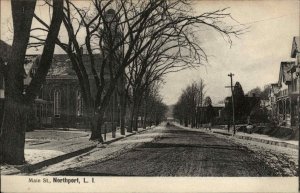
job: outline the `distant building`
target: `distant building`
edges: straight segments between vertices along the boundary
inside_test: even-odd
[[[196,111],[197,127],[201,126],[200,125],[208,123],[208,121],[206,115],[206,106],[198,106]],[[214,113],[215,117],[214,118],[215,124],[224,124],[222,123],[224,122],[219,120],[223,117],[223,110],[225,106],[225,104],[212,104],[212,106]]]

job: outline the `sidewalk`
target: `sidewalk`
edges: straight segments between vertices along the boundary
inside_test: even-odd
[[[79,155],[87,152],[97,147],[101,148],[108,144],[112,143],[119,140],[145,131],[151,128],[149,127],[146,129],[139,128],[140,131],[131,133],[125,132],[125,135],[121,135],[119,130],[117,130],[115,138],[112,138],[112,133],[107,133],[105,142],[102,144],[94,141],[90,141],[89,138],[91,133],[89,131],[85,131],[73,129],[67,131],[61,130],[38,130],[26,133],[25,146],[25,151],[24,149],[26,164],[18,166],[14,165],[1,165],[1,175],[15,175],[21,173],[25,173],[32,172],[43,167],[48,166]]]
[[[182,128],[197,131],[201,131],[210,133],[212,132],[213,133],[230,136],[242,139],[254,141],[258,142],[272,145],[297,149],[299,148],[299,141],[293,140],[285,140],[273,137],[267,136],[269,135],[258,134],[254,133],[250,134],[242,132],[237,132],[234,136],[232,129],[228,133],[227,129],[212,128],[211,131],[207,130],[206,130],[203,128],[198,128],[200,129],[185,127],[176,123],[173,125],[175,125]]]
[[[299,145],[299,141],[293,140],[285,140],[274,137],[269,137],[271,136],[261,134],[253,133],[252,134],[241,132],[236,132],[236,134],[234,136],[232,129],[229,133],[227,130],[223,129],[212,128],[213,133],[217,133],[219,134],[233,136],[241,139],[250,140],[254,141],[268,144],[273,145],[275,145],[283,147],[287,147],[295,149],[298,149]]]

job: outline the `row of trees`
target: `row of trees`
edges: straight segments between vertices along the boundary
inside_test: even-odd
[[[180,124],[184,124],[186,126],[191,125],[191,127],[198,127],[205,123],[209,123],[212,118],[213,114],[207,112],[211,112],[212,105],[212,101],[210,97],[209,96],[205,96],[206,90],[206,86],[203,80],[201,78],[198,82],[195,81],[186,87],[182,92],[181,96],[180,96],[178,101],[175,105],[173,111],[173,115],[175,119],[179,120]]]
[[[145,129],[147,125],[157,125],[167,118],[165,117],[167,110],[168,112],[168,107],[167,105],[163,103],[163,99],[162,98],[159,94],[159,85],[155,84],[153,88],[147,92],[145,92],[142,102],[138,109],[137,113],[141,119],[141,123],[143,128]],[[138,118],[135,118],[135,127],[137,127],[137,124]]]
[[[207,26],[218,32],[231,44],[231,37],[239,35],[243,31],[227,25],[223,22],[232,16],[223,9],[196,15],[192,14],[191,2],[184,0],[163,0],[151,1],[137,0],[133,1],[129,0],[92,0],[88,6],[82,7],[75,1],[63,0],[43,1],[40,6],[48,6],[51,14],[50,21],[45,21],[35,13],[36,0],[11,0],[14,32],[11,57],[7,65],[0,65],[5,72],[5,97],[4,114],[1,129],[1,162],[20,164],[24,162],[24,154],[26,115],[46,76],[51,64],[55,46],[58,45],[69,57],[78,79],[85,105],[88,109],[88,120],[91,125],[92,134],[90,139],[102,142],[101,127],[104,121],[104,115],[113,92],[117,90],[121,100],[121,132],[125,133],[124,119],[126,112],[126,96],[131,102],[131,124],[128,130],[136,129],[136,122],[142,106],[142,100],[147,101],[144,110],[151,101],[156,101],[157,108],[165,109],[159,97],[149,97],[149,93],[154,85],[161,80],[165,74],[192,67],[196,67],[207,61],[207,57],[198,40],[195,29]],[[41,47],[43,50],[37,71],[30,84],[24,92],[23,83],[23,77],[25,54],[28,47]],[[93,82],[89,81],[87,70],[83,62],[82,45],[86,47],[90,60],[90,65],[93,75]],[[96,64],[95,54],[101,54],[101,64]],[[41,25],[37,27],[31,27],[34,18]],[[65,39],[58,35],[62,26],[64,34]],[[96,87],[96,93],[92,92],[92,87]],[[100,65],[100,73],[95,69]]]

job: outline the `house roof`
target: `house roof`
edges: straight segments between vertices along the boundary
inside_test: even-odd
[[[291,57],[294,58],[296,57],[296,54],[300,52],[300,40],[299,36],[297,36],[293,37],[293,39],[291,53]]]
[[[291,80],[291,74],[288,72],[295,63],[294,61],[283,61],[282,63],[281,61],[280,67],[279,78],[278,82],[278,86],[280,87],[282,86],[282,82],[286,84],[288,84]]]
[[[62,76],[76,76],[76,74],[72,66],[71,61],[68,56],[67,54],[54,54],[53,57],[52,64],[48,72],[47,76],[55,77]],[[26,56],[25,65],[25,70],[27,74],[29,74],[32,68],[36,67],[39,65],[40,55],[28,55]],[[92,72],[91,68],[89,55],[85,54],[83,56],[83,62],[88,75],[92,75]],[[96,66],[95,67],[97,72],[100,72],[100,67],[101,57],[98,53],[97,55],[94,55],[95,59]]]
[[[278,83],[271,83],[271,87],[278,87]]]
[[[275,83],[272,83],[271,86],[271,92],[275,94],[277,94],[280,90],[278,83],[279,82]]]

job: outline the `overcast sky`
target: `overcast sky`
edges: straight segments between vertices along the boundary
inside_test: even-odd
[[[219,35],[209,32],[202,32],[200,37],[202,44],[208,55],[212,55],[209,59],[209,65],[196,70],[187,70],[174,74],[169,74],[165,80],[165,84],[161,92],[167,104],[175,104],[183,88],[194,80],[201,78],[207,83],[207,93],[215,103],[230,95],[230,90],[224,87],[230,85],[230,79],[227,75],[231,72],[235,74],[234,81],[239,81],[246,92],[258,86],[263,87],[264,85],[278,81],[279,69],[280,62],[286,60],[291,60],[290,55],[293,36],[299,36],[299,1],[284,1],[274,0],[272,1],[199,1],[195,2],[195,9],[200,13],[204,11],[208,11],[228,7],[233,16],[237,21],[250,27],[249,32],[243,35],[238,39],[233,39],[233,45],[230,47]]]
[[[187,70],[176,73],[170,74],[165,78],[165,83],[161,90],[161,94],[164,98],[164,102],[169,105],[175,103],[185,87],[194,80],[204,79],[207,86],[207,93],[215,103],[230,95],[230,90],[224,87],[230,84],[228,73],[233,72],[235,75],[233,79],[240,82],[245,92],[257,86],[261,86],[278,81],[279,66],[280,62],[286,60],[291,60],[290,55],[292,42],[292,38],[299,35],[299,1],[295,0],[290,0],[250,1],[223,1],[194,1],[195,6],[193,6],[196,14],[228,7],[228,10],[239,23],[250,27],[248,33],[244,34],[238,38],[233,38],[233,43],[231,47],[221,36],[210,30],[204,30],[198,34],[201,41],[201,45],[209,56],[209,64],[196,70]],[[8,30],[11,20],[9,3],[5,0],[1,0],[1,39],[8,42],[11,33]],[[37,11],[42,12],[39,7]]]

